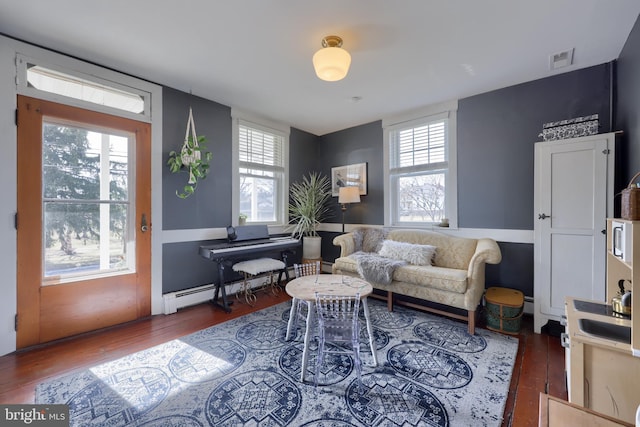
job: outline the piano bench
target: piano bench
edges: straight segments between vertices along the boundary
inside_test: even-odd
[[[283,262],[275,259],[267,258],[259,258],[259,259],[243,261],[237,263],[232,266],[233,271],[242,272],[244,278],[242,287],[235,296],[239,299],[241,294],[243,294],[246,302],[251,306],[257,299],[256,295],[249,285],[250,280],[264,273],[268,273],[267,278],[262,287],[263,288],[271,287],[271,292],[276,296],[279,292],[279,280],[277,283],[273,277],[275,272],[284,270],[287,265]]]

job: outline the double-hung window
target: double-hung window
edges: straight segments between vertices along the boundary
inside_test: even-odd
[[[386,224],[393,226],[428,226],[441,223],[446,217],[452,226],[457,226],[456,209],[455,132],[455,109],[450,109],[433,114],[396,121],[392,123],[384,122],[385,131],[386,179]]]
[[[245,216],[248,223],[274,224],[285,224],[286,186],[288,182],[287,162],[288,156],[288,131],[275,129],[238,118],[235,124],[237,154],[236,158],[238,162],[236,179],[237,191],[234,191],[234,204],[237,209],[236,217]]]

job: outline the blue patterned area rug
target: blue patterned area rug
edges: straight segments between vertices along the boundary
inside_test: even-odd
[[[311,351],[306,384],[300,383],[302,332],[292,341],[285,341],[290,301],[197,332],[184,337],[87,370],[40,384],[36,390],[36,403],[69,404],[72,426],[309,426],[497,426],[501,423],[518,345],[517,339],[481,329],[472,337],[466,331],[466,324],[400,307],[389,313],[384,303],[371,299],[369,304],[380,365],[373,367],[365,327],[361,338],[363,366],[362,387],[359,391],[353,361],[349,355],[328,355],[317,389],[313,387],[315,352]]]

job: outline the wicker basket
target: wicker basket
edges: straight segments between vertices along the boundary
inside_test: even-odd
[[[621,196],[621,218],[628,220],[640,220],[640,189],[635,183],[636,179],[640,176],[640,171],[630,181],[627,188],[622,191]]]

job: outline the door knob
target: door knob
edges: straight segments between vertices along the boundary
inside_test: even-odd
[[[544,213],[538,215],[538,219],[545,220],[543,219],[550,218],[550,216],[549,216]]]

